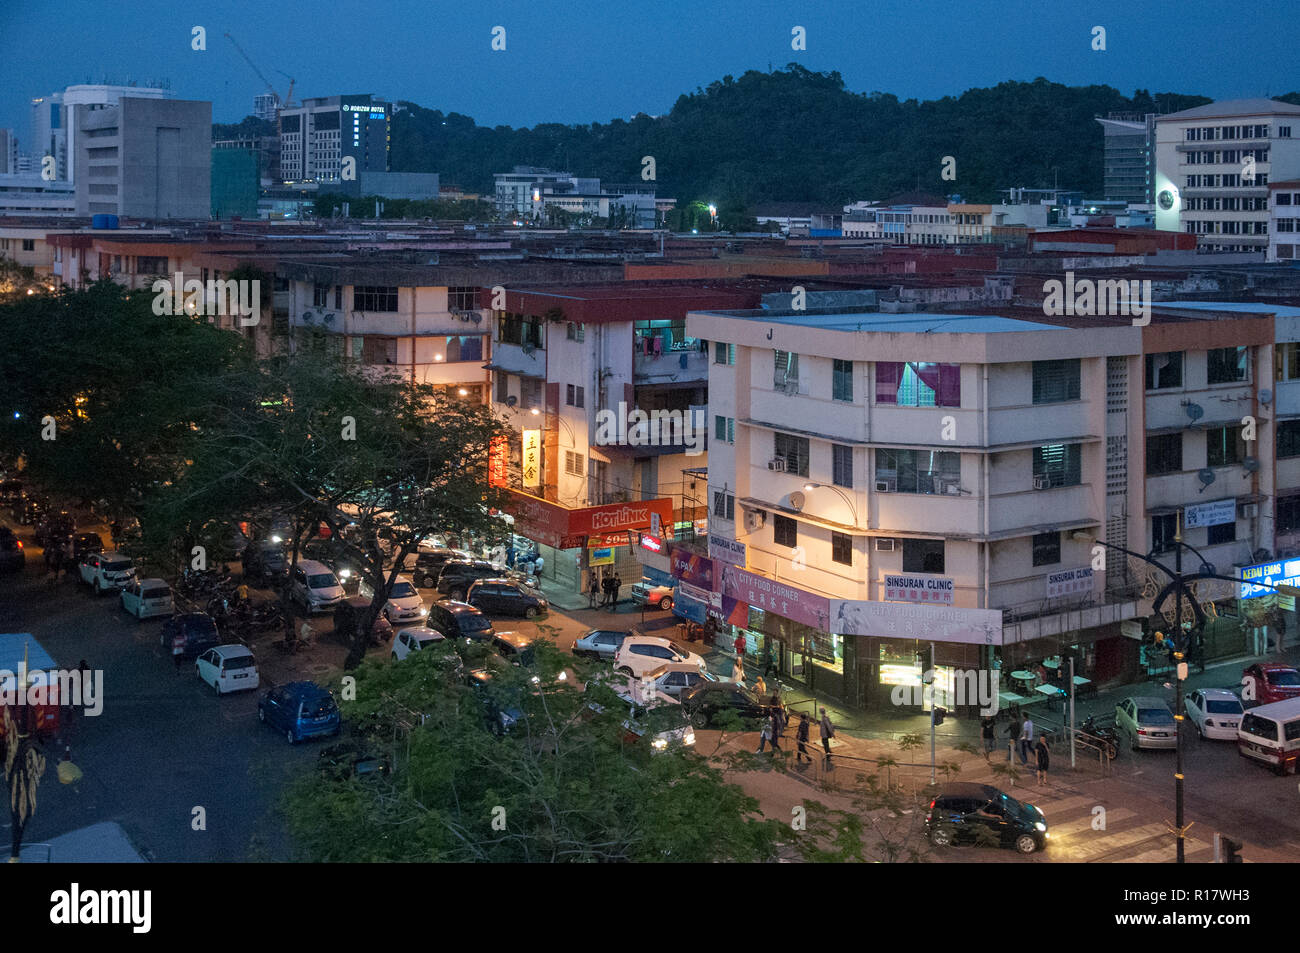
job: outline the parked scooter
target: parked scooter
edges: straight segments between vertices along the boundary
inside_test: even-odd
[[[1088,742],[1095,747],[1103,748],[1110,759],[1115,759],[1119,750],[1117,731],[1111,726],[1097,726],[1094,715],[1089,715],[1078,728],[1078,732],[1083,736],[1083,740]]]

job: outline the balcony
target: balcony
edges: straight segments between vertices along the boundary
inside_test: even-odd
[[[697,382],[703,383],[708,381],[709,354],[693,346],[673,349],[667,351],[646,353],[643,347],[634,349],[633,362],[633,376],[635,385],[670,383],[678,385]]]

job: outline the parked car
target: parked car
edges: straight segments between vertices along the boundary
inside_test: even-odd
[[[327,566],[320,562],[312,560],[301,560],[292,568],[289,578],[289,598],[300,605],[305,612],[312,613],[327,611],[336,606],[345,598],[345,594],[334,572]]]
[[[127,557],[115,552],[91,553],[85,555],[79,563],[80,580],[92,588],[97,596],[112,590],[124,588],[136,579],[136,573],[132,561]]]
[[[652,680],[656,693],[679,699],[684,692],[704,683],[716,683],[720,679],[708,672],[701,672],[690,662],[683,663],[668,663],[657,668],[643,676],[643,681]]]
[[[45,513],[46,507],[42,501],[31,497],[23,497],[12,504],[11,515],[14,521],[20,525],[35,525]]]
[[[578,657],[612,660],[625,639],[631,635],[630,631],[594,629],[575,641],[572,654]]]
[[[656,584],[644,577],[642,580],[632,586],[631,597],[633,604],[637,606],[648,606],[664,610],[670,610],[673,605],[674,587]]]
[[[437,591],[457,601],[464,601],[471,585],[481,579],[497,578],[506,575],[501,568],[486,560],[475,559],[473,560],[449,560],[444,565],[437,582]]]
[[[626,717],[621,722],[623,744],[630,745],[647,743],[652,753],[664,751],[675,746],[693,746],[696,741],[695,732],[685,711],[676,699],[646,692],[641,683],[631,681],[624,687],[613,690]],[[589,707],[596,711],[604,711],[603,706],[593,702]]]
[[[991,785],[963,782],[942,785],[939,792],[930,803],[925,822],[927,835],[933,844],[943,847],[958,843],[986,843],[1015,848],[1019,853],[1030,854],[1045,848],[1050,835],[1043,811],[1034,806],[1020,802]]]
[[[391,656],[394,661],[399,661],[406,658],[411,654],[422,650],[429,646],[447,640],[443,633],[426,627],[410,627],[398,631],[393,641]]]
[[[285,735],[291,745],[308,738],[339,734],[341,730],[341,715],[333,697],[328,691],[310,681],[298,681],[275,687],[261,696],[258,706],[259,720]]]
[[[463,551],[439,548],[426,551],[422,548],[419,552],[408,555],[403,567],[403,572],[409,573],[417,585],[423,588],[434,588],[437,584],[439,576],[446,563],[451,560],[471,559],[471,555]]]
[[[1269,764],[1279,776],[1300,771],[1300,699],[1289,699],[1255,707],[1244,714],[1238,733],[1238,751],[1241,756]]]
[[[282,545],[271,541],[262,541],[249,544],[243,552],[241,559],[243,574],[246,580],[262,586],[284,581],[289,575],[289,560]]]
[[[83,557],[91,553],[104,553],[104,545],[101,537],[95,533],[77,533],[72,536],[72,553],[74,560],[80,562]]]
[[[525,585],[503,578],[488,578],[477,581],[470,586],[465,601],[486,613],[520,615],[530,620],[549,611],[549,603],[540,592]]]
[[[6,533],[0,527],[0,571],[9,572],[22,572],[25,567],[26,558],[22,541],[10,532]]]
[[[421,623],[428,614],[421,597],[411,580],[399,574],[394,580],[389,592],[389,597],[381,609],[382,615],[394,626],[410,623]],[[362,579],[359,584],[358,595],[373,600],[375,589],[368,579]]]
[[[353,596],[345,599],[335,608],[333,618],[335,635],[347,642],[351,642],[355,635],[359,621],[370,607],[371,599],[360,596]],[[376,615],[372,628],[372,644],[380,644],[389,640],[393,633],[393,626],[382,613]]]
[[[196,661],[196,673],[200,680],[211,686],[217,695],[239,691],[254,690],[259,687],[260,679],[253,652],[245,646],[239,644],[217,645],[201,654]]]
[[[75,532],[75,518],[65,510],[52,513],[48,512],[35,524],[34,541],[43,548],[47,548],[53,543],[66,540]]]
[[[490,641],[495,633],[491,623],[483,613],[466,603],[443,599],[430,606],[426,624],[451,639],[466,639],[483,642]]]
[[[164,623],[160,636],[160,644],[173,655],[188,658],[195,658],[208,649],[217,645],[220,641],[217,625],[212,617],[206,613],[195,612],[176,615]]]
[[[484,707],[484,714],[489,728],[494,734],[501,736],[511,731],[524,716],[522,705],[517,689],[504,687],[494,683],[494,672],[492,666],[488,665],[470,670],[466,675],[466,682],[479,698]]]
[[[383,755],[374,751],[362,742],[351,740],[332,745],[321,750],[318,756],[318,765],[324,779],[339,781],[353,778],[368,780],[387,776],[390,767]]]
[[[1236,741],[1243,712],[1242,702],[1233,692],[1221,689],[1197,689],[1185,695],[1185,705],[1188,719],[1196,728],[1201,739],[1215,739]]]
[[[1300,674],[1294,667],[1276,663],[1256,663],[1243,669],[1242,686],[1242,698],[1247,707],[1271,703],[1300,697]]]
[[[616,652],[614,660],[616,670],[633,676],[639,679],[664,663],[691,662],[702,672],[708,669],[703,658],[669,639],[656,636],[635,634],[625,639]]]
[[[160,615],[170,616],[174,610],[174,601],[171,589],[165,580],[157,578],[150,578],[142,580],[133,580],[120,591],[120,602],[123,609],[133,615],[139,620]]]
[[[757,722],[770,717],[776,709],[769,701],[748,689],[730,682],[706,680],[690,689],[683,690],[678,697],[685,711],[695,726],[705,726],[711,724],[724,712],[731,712],[748,722]]]
[[[1128,697],[1117,705],[1115,719],[1117,734],[1122,738],[1127,737],[1131,750],[1136,751],[1141,748],[1164,749],[1174,749],[1177,743],[1177,724],[1166,702],[1159,698],[1151,697]]]

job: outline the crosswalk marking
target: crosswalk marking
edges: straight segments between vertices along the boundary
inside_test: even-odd
[[[1049,829],[1053,836],[1069,836],[1082,832],[1091,831],[1096,817],[1090,812],[1085,816],[1061,823],[1052,823],[1051,818],[1048,819]],[[1107,810],[1106,817],[1106,830],[1095,832],[1104,835],[1109,831],[1112,825],[1129,820],[1137,816],[1134,812],[1125,808],[1115,808]]]
[[[1120,832],[1098,832],[1099,836],[1093,842],[1084,844],[1074,849],[1072,853],[1085,859],[1115,851],[1161,835],[1168,835],[1167,826],[1161,822],[1147,824]]]

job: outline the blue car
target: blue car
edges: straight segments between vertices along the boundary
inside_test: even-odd
[[[258,705],[258,719],[284,734],[292,745],[307,738],[339,734],[341,727],[341,716],[333,697],[329,692],[312,682],[292,682],[277,687],[262,695]]]

